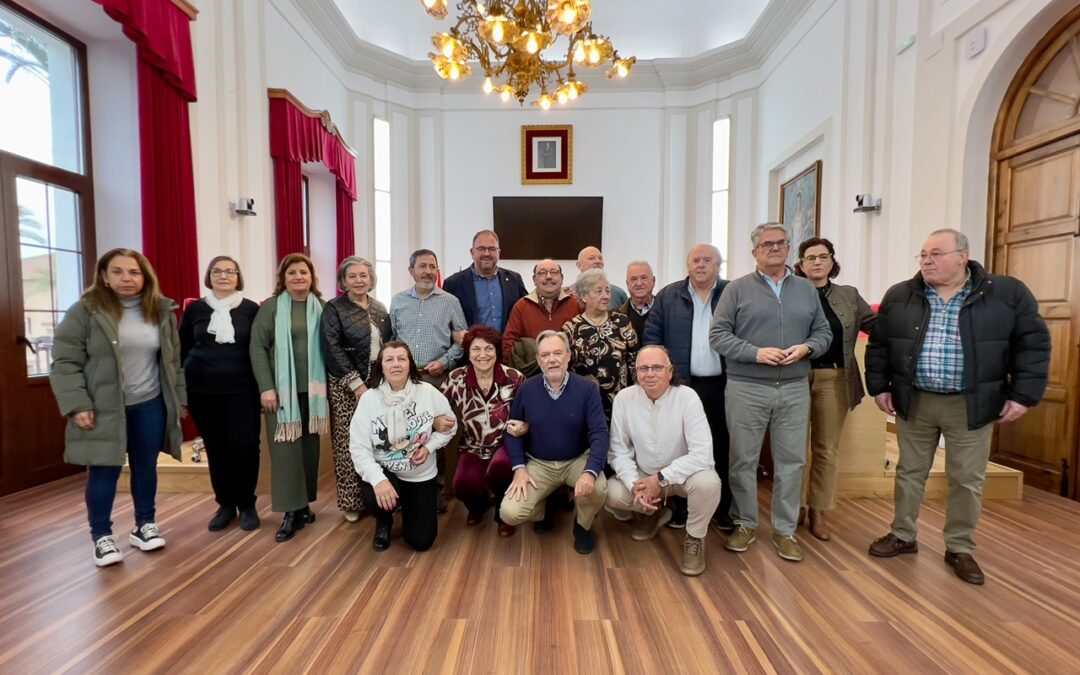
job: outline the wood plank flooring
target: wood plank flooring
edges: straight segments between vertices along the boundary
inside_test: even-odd
[[[978,536],[978,558],[989,578],[982,589],[963,583],[942,563],[943,501],[929,501],[923,509],[919,554],[885,561],[866,556],[868,542],[887,531],[892,503],[881,500],[843,500],[836,513],[832,542],[801,536],[807,559],[799,565],[778,559],[764,526],[750,551],[739,556],[722,550],[723,536],[713,530],[708,537],[708,571],[692,580],[678,574],[683,532],[666,529],[651,543],[630,541],[628,527],[603,514],[598,523],[598,551],[584,558],[571,550],[570,515],[563,515],[555,532],[537,536],[526,526],[509,540],[498,540],[493,522],[466,529],[462,507],[454,501],[432,551],[414,554],[396,536],[390,550],[379,555],[371,550],[372,519],[348,525],[335,510],[332,473],[324,474],[317,521],[284,545],[273,542],[278,521],[260,497],[264,525],[256,532],[209,533],[204,526],[215,508],[208,494],[160,494],[157,513],[168,548],[149,554],[130,549],[121,535],[124,563],[100,571],[92,564],[79,476],[0,499],[0,673],[76,672],[143,673],[537,673],[896,672],[915,673],[1080,672],[1080,505],[1030,488],[1022,501],[987,501]],[[118,534],[132,525],[131,498],[118,494],[114,520]],[[762,487],[763,522],[767,522],[768,488]]]

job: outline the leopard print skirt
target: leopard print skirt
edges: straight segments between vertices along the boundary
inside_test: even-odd
[[[349,451],[350,439],[350,423],[357,404],[355,394],[342,380],[328,375],[328,388],[331,417],[331,438],[333,449],[334,467],[337,486],[337,507],[343,512],[350,511],[365,512],[361,499],[361,478],[357,473]]]

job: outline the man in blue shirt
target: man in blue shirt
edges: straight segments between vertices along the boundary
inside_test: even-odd
[[[498,237],[493,231],[483,230],[475,233],[470,251],[473,261],[471,266],[448,277],[443,284],[443,290],[457,297],[463,310],[467,325],[484,324],[502,333],[514,304],[527,294],[522,278],[517,272],[498,267],[500,256],[500,246]]]

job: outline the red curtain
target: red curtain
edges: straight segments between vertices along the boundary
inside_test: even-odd
[[[281,157],[272,158],[274,170],[275,203],[277,245],[279,259],[292,252],[303,252],[303,212],[301,163],[297,161]]]
[[[274,161],[274,174],[278,257],[302,250],[302,210],[301,201],[302,179],[300,163],[320,161],[335,175],[337,184],[336,208],[337,212],[337,261],[355,252],[352,205],[356,198],[355,155],[334,133],[327,129],[328,116],[312,115],[296,106],[290,99],[280,94],[270,97],[270,153]]]
[[[336,191],[337,248],[337,256],[339,264],[344,258],[356,254],[353,209],[354,198],[349,195],[347,191],[339,185]]]
[[[195,81],[189,16],[170,0],[93,0],[104,7],[106,14],[122,25],[123,31],[137,46],[138,70],[138,95],[141,165],[143,251],[155,268],[164,294],[179,301],[200,295],[193,171],[188,105],[196,99]]]

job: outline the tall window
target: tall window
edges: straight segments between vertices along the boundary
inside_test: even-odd
[[[712,205],[711,241],[720,250],[723,260],[721,275],[727,278],[727,268],[729,232],[729,194],[730,134],[730,118],[717,119],[713,125]]]
[[[24,344],[27,378],[43,378],[48,376],[55,328],[68,308],[75,303],[88,280],[87,269],[93,269],[93,217],[88,205],[93,188],[86,158],[88,154],[85,91],[85,46],[15,7],[0,3],[0,206],[0,234],[19,244],[0,251],[0,279],[18,278],[20,283],[0,290],[0,324],[12,325],[16,335],[0,335],[0,339]],[[6,369],[14,365],[3,362],[0,367]],[[12,198],[14,208],[3,202]]]
[[[388,305],[392,297],[391,274],[391,258],[392,250],[390,160],[390,126],[388,120],[374,119],[374,190],[375,222],[375,263],[378,282],[375,292],[377,299]]]

